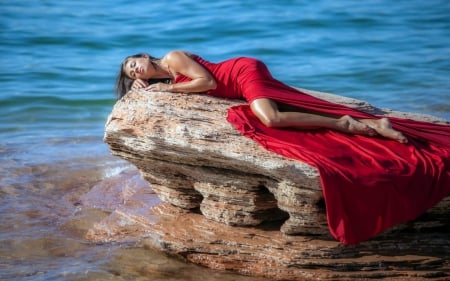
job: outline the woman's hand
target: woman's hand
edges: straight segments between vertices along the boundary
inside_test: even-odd
[[[170,92],[172,89],[172,84],[160,83],[154,83],[156,84],[151,84],[146,87],[145,88],[146,91],[159,92]]]
[[[148,82],[144,80],[140,79],[135,79],[137,80],[134,80],[131,86],[131,89],[135,90],[145,88],[149,86]]]

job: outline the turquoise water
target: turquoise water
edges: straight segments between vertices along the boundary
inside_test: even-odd
[[[104,246],[87,245],[79,236],[63,231],[58,227],[72,210],[72,206],[61,207],[56,200],[82,186],[81,191],[89,191],[89,185],[117,172],[124,163],[110,156],[102,140],[104,124],[114,102],[113,82],[123,56],[144,51],[158,57],[173,49],[189,50],[213,61],[244,55],[257,57],[266,62],[275,77],[293,86],[334,93],[365,100],[382,107],[435,115],[450,121],[450,2],[445,0],[400,0],[336,1],[328,0],[306,1],[283,0],[275,1],[120,1],[55,1],[8,1],[0,0],[0,157],[0,226],[0,279],[23,280],[74,280],[88,271],[109,272],[107,262],[140,250],[122,245],[110,246],[106,252]],[[70,248],[77,260],[41,251],[51,242]],[[174,262],[174,267],[181,269],[183,278],[199,269]],[[205,280],[235,280],[228,275],[206,275]],[[39,269],[28,270],[23,264],[37,264]],[[96,171],[89,180],[85,179],[86,171]],[[92,262],[86,255],[98,257],[99,262]],[[154,278],[148,273],[138,278]],[[152,257],[167,258],[156,253]],[[122,275],[121,280],[131,280]]]

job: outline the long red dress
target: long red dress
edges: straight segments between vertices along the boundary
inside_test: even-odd
[[[232,124],[244,135],[253,139],[269,150],[287,157],[305,162],[317,168],[320,174],[327,215],[329,230],[336,239],[346,244],[355,244],[368,239],[393,226],[416,218],[450,194],[450,126],[429,123],[397,118],[390,118],[394,128],[401,131],[407,136],[409,143],[405,145],[385,138],[346,134],[327,129],[315,130],[298,130],[282,128],[270,128],[263,125],[251,111],[249,105],[242,105],[229,108],[227,120]],[[260,61],[250,58],[235,58],[219,63],[211,63],[195,55],[195,60],[211,72],[218,84],[217,88],[206,93],[213,96],[225,98],[245,98],[249,103],[258,98],[269,98],[276,101],[321,113],[333,114],[340,116],[347,114],[356,118],[378,118],[378,117],[355,109],[316,98],[286,85],[272,77],[266,66]],[[191,80],[187,77],[179,74],[174,82],[179,83]]]

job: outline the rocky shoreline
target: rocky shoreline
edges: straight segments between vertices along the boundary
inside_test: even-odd
[[[445,279],[450,276],[449,206],[450,201],[448,197],[419,219],[399,226],[357,246],[346,246],[334,241],[328,231],[319,176],[315,168],[295,160],[287,159],[263,149],[251,140],[241,136],[225,119],[227,108],[242,102],[204,96],[133,91],[116,104],[106,124],[105,141],[110,147],[111,152],[136,166],[145,182],[136,174],[121,174],[110,183],[95,187],[86,197],[85,204],[89,205],[89,197],[98,198],[99,194],[117,194],[107,208],[112,214],[88,231],[87,238],[93,241],[120,241],[141,238],[150,246],[211,268],[231,270],[247,275],[267,277],[273,280],[387,278],[418,280],[425,278]],[[378,109],[365,102],[329,94],[309,91],[313,95],[373,113],[437,122],[446,122],[433,117]]]

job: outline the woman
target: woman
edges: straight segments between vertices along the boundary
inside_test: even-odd
[[[347,114],[341,116],[337,116],[331,113],[318,112],[313,108],[304,108],[290,105],[276,99],[280,93],[291,95],[300,94],[298,90],[287,86],[273,78],[264,64],[257,60],[249,58],[236,58],[216,64],[210,63],[195,55],[181,51],[172,51],[159,60],[147,54],[143,54],[127,57],[122,64],[116,84],[116,90],[120,99],[130,88],[137,89],[142,88],[148,91],[163,91],[181,93],[196,93],[205,92],[210,95],[227,98],[245,98],[250,105],[252,111],[265,126],[272,127],[294,127],[298,129],[304,129],[327,128],[346,133],[370,136],[380,135],[397,141],[401,143],[407,143],[407,139],[401,132],[394,130],[387,118],[371,119],[356,119]],[[168,80],[174,83],[167,83],[157,82],[161,80]],[[148,80],[152,80],[158,83],[149,84]],[[269,96],[267,92],[272,92]]]
[[[195,55],[180,51],[172,51],[159,60],[146,54],[128,57],[123,62],[116,83],[116,91],[121,98],[130,88],[137,89],[185,93],[204,93],[218,97],[244,99],[249,103],[231,107],[228,111],[227,121],[244,135],[256,141],[268,150],[309,164],[317,168],[320,174],[329,230],[334,237],[345,244],[357,244],[397,224],[414,219],[450,194],[450,126],[392,117],[382,118],[348,107],[319,99],[288,86],[273,78],[264,63],[250,58],[236,58],[218,63],[211,63]],[[160,83],[161,78],[173,83]],[[297,129],[285,130],[286,126]]]

